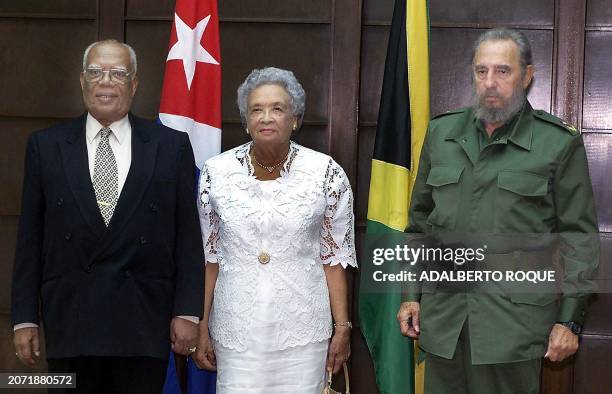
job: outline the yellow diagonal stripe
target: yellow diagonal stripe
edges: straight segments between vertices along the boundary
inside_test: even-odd
[[[412,127],[411,136],[411,184],[416,178],[419,158],[430,116],[429,75],[429,37],[427,5],[425,0],[407,0],[406,26],[407,46],[407,60],[409,87],[411,122]]]
[[[407,225],[408,219],[408,207],[410,176],[410,172],[407,168],[373,159],[372,164],[369,199],[368,206],[368,220],[376,221],[396,230],[403,231]]]

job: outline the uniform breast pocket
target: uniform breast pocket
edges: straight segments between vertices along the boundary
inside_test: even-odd
[[[442,229],[452,231],[455,226],[457,211],[459,204],[460,188],[459,181],[464,168],[462,167],[440,166],[433,166],[430,171],[426,181],[427,185],[432,186],[432,198],[434,202],[434,208],[428,217],[427,222],[434,228]]]
[[[495,211],[495,231],[503,233],[537,233],[547,231],[546,221],[554,220],[554,212],[548,177],[530,172],[506,170],[501,170],[498,175],[497,191]]]

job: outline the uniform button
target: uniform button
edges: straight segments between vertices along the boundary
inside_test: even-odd
[[[145,237],[143,236],[141,236],[139,240],[141,245],[143,245],[147,243],[147,241]]]
[[[72,235],[70,232],[67,232],[64,237],[66,241],[69,241],[71,239]]]
[[[467,138],[466,140],[465,138],[461,140],[463,142],[461,143],[466,143],[467,142]]]
[[[92,267],[90,266],[89,266],[85,268],[85,270],[88,274],[89,273],[92,271]]]
[[[157,212],[158,210],[158,208],[156,204],[155,203],[151,203],[149,206],[150,210],[153,212]]]
[[[63,198],[58,198],[57,202],[57,206],[59,207],[63,205],[64,201]]]

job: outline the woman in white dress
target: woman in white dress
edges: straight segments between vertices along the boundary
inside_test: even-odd
[[[331,157],[296,144],[289,139],[301,124],[305,107],[305,92],[291,71],[269,67],[253,71],[239,88],[237,101],[243,123],[252,141],[207,160],[201,176],[199,209],[206,257],[205,304],[204,317],[200,324],[200,339],[194,358],[200,367],[217,371],[217,393],[303,393],[320,394],[323,388],[326,370],[337,373],[350,355],[350,332],[352,325],[348,318],[346,266],[355,266],[353,196],[345,172]]]

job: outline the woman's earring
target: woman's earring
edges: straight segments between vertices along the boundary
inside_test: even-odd
[[[250,134],[250,133],[247,127],[246,130],[245,128],[246,134]]]

